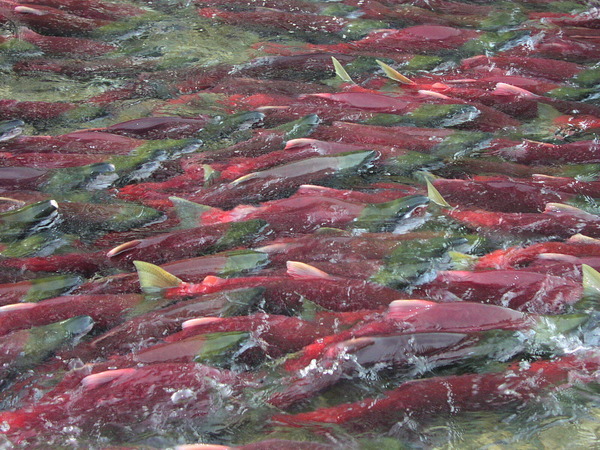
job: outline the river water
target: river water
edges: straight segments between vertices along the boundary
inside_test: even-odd
[[[600,271],[597,180],[600,173],[598,83],[598,9],[591,2],[531,0],[521,2],[244,0],[93,2],[0,0],[0,195],[0,318],[4,343],[0,420],[5,448],[166,448],[195,443],[235,446],[258,442],[254,448],[359,448],[522,449],[595,448],[600,440],[600,410],[597,388],[597,286],[582,274],[582,263]],[[220,336],[192,357],[188,350],[156,350],[160,356],[139,356],[143,350],[164,344],[193,313],[168,313],[185,295],[159,289],[184,281],[199,284],[206,277],[286,277],[286,260],[301,261],[319,269],[294,266],[313,289],[286,285],[291,304],[272,306],[268,299],[243,310],[199,309],[198,316],[287,315],[322,327],[328,314],[369,309],[380,319],[391,298],[365,294],[372,303],[346,307],[341,292],[323,284],[343,279],[350,303],[368,283],[397,290],[397,299],[490,303],[549,318],[543,325],[509,328],[499,323],[493,336],[476,319],[461,345],[442,347],[450,324],[440,318],[431,344],[389,343],[403,333],[375,331],[328,349],[333,360],[314,359],[298,373],[284,373],[285,360],[297,358],[305,345],[358,324],[338,318],[328,331],[307,338],[266,318],[249,328],[212,329],[210,333],[252,331],[238,348],[239,334]],[[474,383],[472,398],[449,385],[445,406],[431,406],[426,392],[421,411],[413,397],[391,406],[389,414],[359,415],[356,426],[332,419],[292,426],[276,419],[386,395],[408,381],[522,370],[537,362],[561,365],[564,355],[588,355],[590,371],[573,369],[564,380],[537,390],[535,376],[523,382],[533,390],[504,404],[493,397],[484,408]],[[311,386],[297,401],[278,407],[270,396],[296,376]],[[182,280],[157,276],[140,290],[132,260],[156,263]],[[94,323],[66,334],[63,320],[88,315]],[[323,197],[318,206],[274,206],[278,200]],[[551,243],[520,258],[492,257],[511,247],[523,249]],[[551,246],[576,242],[580,233],[592,238],[584,251]],[[456,215],[426,188],[430,180],[446,196]],[[410,197],[413,206],[401,213],[390,202]],[[468,277],[485,269],[495,274],[477,284]],[[445,185],[443,179],[478,182],[481,187]],[[235,230],[205,228],[222,222],[244,223]],[[577,317],[575,327],[557,325],[561,318]],[[554,223],[550,204],[567,203],[582,209],[558,206]],[[264,280],[234,287],[267,287]],[[76,306],[83,295],[97,295],[83,306]],[[230,259],[206,262],[213,253]],[[41,328],[60,321],[60,331]],[[439,274],[456,276],[444,285]],[[149,242],[171,232],[171,240]]]

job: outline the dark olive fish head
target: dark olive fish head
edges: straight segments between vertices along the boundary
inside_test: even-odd
[[[0,142],[5,142],[10,140],[22,134],[23,130],[24,122],[20,120],[10,120],[6,121],[0,122]]]

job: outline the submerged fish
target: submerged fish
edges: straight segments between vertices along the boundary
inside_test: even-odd
[[[389,427],[407,415],[414,416],[428,415],[437,413],[456,414],[462,411],[475,411],[492,409],[501,409],[533,400],[541,395],[550,388],[558,387],[564,389],[574,384],[595,382],[594,374],[598,369],[598,355],[592,351],[560,357],[554,360],[538,360],[523,366],[518,363],[511,366],[505,371],[480,374],[470,374],[435,377],[405,382],[395,389],[388,391],[382,397],[365,399],[359,402],[320,409],[309,412],[289,415],[277,414],[272,419],[275,424],[294,426],[338,424],[353,430],[365,430],[374,427]],[[398,412],[391,415],[390,411]],[[452,400],[448,401],[449,394]]]

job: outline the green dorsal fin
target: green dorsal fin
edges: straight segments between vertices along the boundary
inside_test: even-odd
[[[479,259],[477,256],[470,255],[456,251],[451,250],[447,252],[451,259],[453,270],[470,270]]]
[[[178,286],[184,281],[173,275],[156,265],[141,261],[134,261],[134,264],[138,273],[140,284],[142,290],[152,290],[169,288]]]
[[[343,81],[346,82],[350,83],[354,83],[354,82],[342,65],[335,57],[332,57],[332,60],[336,75]]]
[[[596,297],[600,296],[600,273],[590,266],[582,263],[583,284],[584,296],[589,297]]]
[[[214,181],[219,178],[220,174],[221,173],[213,169],[210,165],[206,164],[202,165],[202,166],[204,174],[204,187],[208,187],[213,184]]]
[[[386,64],[379,60],[376,60],[377,64],[381,67],[387,77],[400,83],[405,84],[415,84],[414,82],[394,69],[390,66]]]
[[[440,206],[445,207],[451,207],[451,205],[446,202],[446,201],[439,192],[428,179],[426,179],[427,187],[427,195],[430,200]]]

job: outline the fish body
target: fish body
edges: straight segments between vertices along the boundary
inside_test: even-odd
[[[161,342],[169,335],[179,331],[182,323],[200,316],[219,317],[227,317],[245,313],[255,308],[262,298],[262,289],[258,288],[251,289],[225,290],[210,294],[199,296],[170,305],[159,302],[140,304],[138,309],[130,309],[128,316],[128,320],[115,326],[85,343],[84,348],[77,352],[86,359],[93,360],[115,354],[124,354],[142,349]]]
[[[17,36],[21,39],[35,45],[47,54],[56,55],[79,55],[83,57],[88,56],[99,56],[117,50],[116,46],[111,44],[93,40],[72,37],[54,36],[46,36],[37,33],[25,27],[19,27]]]
[[[240,395],[245,382],[232,373],[195,363],[165,363],[150,365],[143,367],[101,372],[84,378],[77,388],[57,402],[40,403],[28,409],[4,413],[2,419],[7,421],[9,428],[8,433],[17,441],[23,441],[41,437],[56,437],[54,425],[50,427],[46,425],[48,421],[66,426],[76,426],[82,429],[94,429],[104,434],[116,423],[128,423],[134,419],[137,432],[153,429],[152,423],[157,420],[169,422],[169,417],[177,417],[176,421],[180,424],[183,417],[195,424],[202,418],[208,419],[208,415],[217,413],[219,404],[224,400],[223,394],[217,386],[228,385],[227,403],[231,403],[234,396]],[[195,393],[190,397],[185,394],[190,391]],[[96,406],[90,411],[90,401]],[[144,408],[144,405],[152,405],[152,408]]]
[[[474,301],[512,308],[516,310],[540,314],[554,314],[562,312],[571,305],[577,303],[582,297],[582,292],[581,284],[571,279],[522,270],[472,271],[446,271],[438,272],[436,279],[428,283],[423,284],[413,289],[411,295],[420,298],[427,298],[441,302]]]
[[[4,143],[0,143],[0,148],[4,152],[8,152],[12,154],[30,153],[87,154],[106,154],[110,155],[127,154],[144,143],[144,141],[113,134],[94,131],[79,131],[57,136],[22,136]]]
[[[37,303],[20,303],[3,306],[0,312],[0,336],[10,332],[35,326],[39,326],[81,315],[90,315],[100,330],[112,326],[122,321],[127,311],[142,301],[143,297],[137,294],[126,294],[124,295],[96,295],[64,296],[43,300]]]
[[[275,415],[272,419],[274,423],[297,427],[307,424],[337,424],[355,430],[364,430],[367,423],[370,430],[373,426],[388,427],[395,423],[408,413],[412,415],[453,414],[463,411],[474,411],[503,408],[521,403],[535,398],[549,388],[560,386],[568,387],[572,376],[577,374],[581,383],[593,381],[593,374],[598,368],[598,358],[592,351],[591,355],[571,355],[560,357],[554,360],[538,360],[523,368],[517,363],[505,371],[480,374],[467,374],[408,381],[378,398],[365,399],[359,402],[293,415]],[[398,411],[398,415],[391,416],[389,411]],[[448,402],[449,393],[453,400]]]
[[[546,204],[551,202],[566,203],[573,198],[573,194],[566,194],[559,191],[553,191],[542,185],[536,186],[531,183],[521,183],[507,179],[503,179],[484,181],[452,179],[439,179],[432,182],[436,188],[448,202],[470,208],[477,208],[500,212],[516,213],[521,212],[540,212],[544,211]]]
[[[398,291],[381,285],[360,280],[334,277],[301,263],[288,264],[289,276],[260,276],[224,279],[208,276],[200,283],[195,284],[182,281],[154,266],[136,262],[142,288],[146,290],[157,291],[165,298],[178,298],[233,289],[261,287],[265,289],[265,311],[274,314],[288,314],[301,308],[303,303],[303,299],[307,299],[326,309],[338,312],[357,311],[363,309],[376,309],[386,305],[399,296]]]

